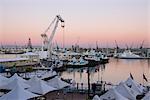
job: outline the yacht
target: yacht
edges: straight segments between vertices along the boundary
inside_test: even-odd
[[[140,56],[131,52],[130,50],[125,50],[124,52],[118,55],[118,58],[123,59],[141,59],[144,58]]]
[[[104,54],[100,52],[96,52],[95,50],[89,50],[91,51],[86,51],[84,54],[85,57],[83,58],[88,61],[89,61],[89,66],[95,66],[99,64],[104,64],[108,62],[109,58]]]
[[[78,59],[77,59],[74,57],[71,59],[70,60],[67,64],[66,67],[78,68],[83,67],[87,67],[89,62],[83,59],[83,57],[81,57]]]

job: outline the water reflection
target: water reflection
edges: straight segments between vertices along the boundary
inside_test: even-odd
[[[150,60],[134,60],[116,59],[110,59],[110,61],[109,63],[105,65],[101,65],[89,68],[90,74],[90,81],[91,83],[103,80],[104,81],[110,82],[116,84],[117,84],[121,81],[126,80],[129,76],[129,75],[131,72],[133,76],[138,82],[143,83],[143,76],[142,78],[143,73],[148,77],[146,78],[150,79]],[[73,79],[77,81],[75,82],[82,83],[87,83],[87,69],[86,67],[84,68],[78,68],[76,69],[70,68],[66,71],[61,73],[61,76],[64,78],[69,79]]]
[[[87,73],[88,67],[83,67],[85,68],[78,68],[72,69],[74,68],[68,68],[67,71],[66,71],[60,74],[63,76],[61,77],[68,78],[75,80],[79,83],[86,83],[87,81]],[[105,65],[97,65],[99,66],[91,67],[89,68],[90,76],[90,82],[92,83],[96,81],[94,80],[101,81],[102,80],[104,69],[105,71]]]

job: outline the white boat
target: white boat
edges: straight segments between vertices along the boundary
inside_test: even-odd
[[[88,61],[84,60],[83,57],[81,57],[78,59],[77,60],[74,56],[67,64],[67,67],[74,67],[72,68],[77,67],[84,67],[85,65],[85,68],[88,64]]]
[[[91,51],[87,51],[83,54],[85,55],[84,59],[89,61],[89,65],[92,66],[98,65],[99,64],[103,64],[107,63],[109,59],[105,54],[101,52],[97,52],[94,50],[89,50]]]
[[[100,62],[101,59],[97,52],[94,51],[96,50],[89,50],[91,51],[87,51],[84,53],[85,57],[84,58],[89,61],[92,60],[93,61]]]
[[[131,52],[130,50],[125,50],[124,52],[118,55],[118,58],[123,59],[141,59],[144,58],[140,56]]]

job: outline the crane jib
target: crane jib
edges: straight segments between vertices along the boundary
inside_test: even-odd
[[[63,22],[65,22],[61,17],[60,15],[56,15],[56,16],[53,21],[52,21],[48,27],[45,31],[43,35],[42,33],[41,35],[44,40],[43,41],[42,50],[46,49],[48,53],[48,57],[50,57],[51,53],[51,48],[52,50],[51,45],[52,47],[51,43],[52,45],[52,41],[54,37],[56,30],[58,26],[59,22],[61,22],[61,27],[64,28],[65,27],[65,23]],[[49,38],[48,38],[46,34],[50,29],[50,27],[53,26],[51,25],[55,23],[54,27],[51,34]]]

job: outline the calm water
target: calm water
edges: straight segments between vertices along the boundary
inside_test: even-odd
[[[111,58],[108,64],[104,65],[100,65],[92,68],[90,68],[90,82],[96,82],[102,79],[102,80],[113,83],[113,84],[117,84],[121,81],[123,81],[127,79],[129,76],[131,72],[134,78],[134,79],[142,84],[143,84],[143,72],[145,75],[149,80],[150,82],[150,60],[135,60],[129,59],[131,60],[121,59],[115,59]],[[61,76],[64,78],[69,79],[67,78],[76,80],[76,82],[81,83],[87,83],[87,68],[81,68],[79,69],[69,69],[66,71],[61,73]],[[149,84],[145,82],[144,82],[145,85]]]
[[[143,72],[145,75],[149,80],[150,83],[150,60],[137,60],[139,59],[134,60],[130,59],[131,60],[121,59],[115,59],[111,58],[108,64],[104,65],[100,65],[95,67],[91,67],[90,70],[90,82],[96,82],[102,79],[104,81],[110,82],[114,84],[118,84],[121,81],[126,80],[129,76],[129,75],[131,72],[135,80],[143,84]],[[81,68],[79,69],[68,69],[68,70],[61,73],[60,72],[62,78],[68,79],[72,79],[77,81],[75,82],[82,83],[87,83],[87,68]],[[10,55],[0,54],[0,58],[15,58],[20,55]],[[145,81],[144,84],[147,84]]]

